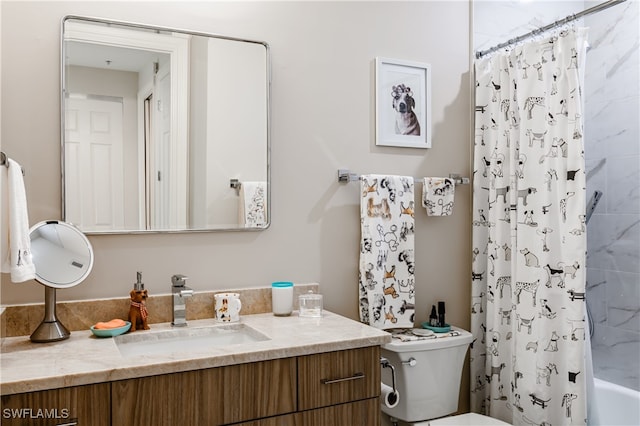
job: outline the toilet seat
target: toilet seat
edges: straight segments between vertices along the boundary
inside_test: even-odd
[[[490,417],[474,413],[469,413],[460,415],[442,418],[434,420],[418,423],[415,425],[426,426],[507,426],[509,423]]]

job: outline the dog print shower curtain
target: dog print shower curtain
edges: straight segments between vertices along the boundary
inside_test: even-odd
[[[476,127],[474,161],[472,297],[471,396],[472,410],[518,425],[553,425],[586,424],[585,350],[585,175],[581,76],[586,52],[586,31],[582,29],[565,29],[555,34],[476,61]]]

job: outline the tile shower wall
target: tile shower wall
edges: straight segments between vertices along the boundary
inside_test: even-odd
[[[586,93],[585,116],[585,144],[588,198],[596,190],[603,191],[603,196],[588,225],[587,270],[587,301],[594,323],[592,343],[595,376],[640,391],[640,134],[639,130],[640,80],[640,42],[639,1],[628,1],[622,4],[585,18],[585,25],[590,28],[590,50],[588,54],[585,88]],[[596,3],[588,2],[587,7]]]
[[[595,376],[635,389],[640,389],[640,178],[639,91],[639,42],[638,1],[632,0],[583,19],[590,29],[589,38],[591,47],[588,54],[585,82],[585,153],[587,173],[587,198],[596,190],[602,190],[604,194],[588,226],[587,285],[588,306],[594,321],[594,335],[592,341]],[[482,50],[597,4],[593,2],[570,1],[548,2],[497,1],[474,1],[474,50]]]

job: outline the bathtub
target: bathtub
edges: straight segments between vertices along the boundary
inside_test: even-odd
[[[631,425],[636,426],[640,425],[640,392],[620,386],[616,384],[595,378],[594,381],[594,400],[589,410],[590,416],[588,423],[591,426],[598,426]]]

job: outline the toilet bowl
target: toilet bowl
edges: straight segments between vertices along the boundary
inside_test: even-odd
[[[493,418],[475,413],[467,413],[464,414],[446,417],[433,420],[428,420],[415,423],[408,423],[400,421],[397,421],[398,426],[510,426],[512,425],[498,419]]]
[[[393,406],[381,405],[381,409],[394,423],[425,426],[430,425],[504,425],[508,424],[499,420],[473,413],[449,417],[443,417],[457,412],[461,377],[465,356],[472,339],[471,333],[453,326],[450,333],[443,333],[416,340],[403,341],[394,338],[391,343],[381,346],[381,355],[393,368],[382,368],[381,375],[383,384],[393,386],[395,377],[395,385],[399,395],[399,402]]]
[[[509,426],[509,423],[494,418],[474,413],[469,413],[465,414],[452,416],[426,422],[418,423],[415,425],[426,426]]]

